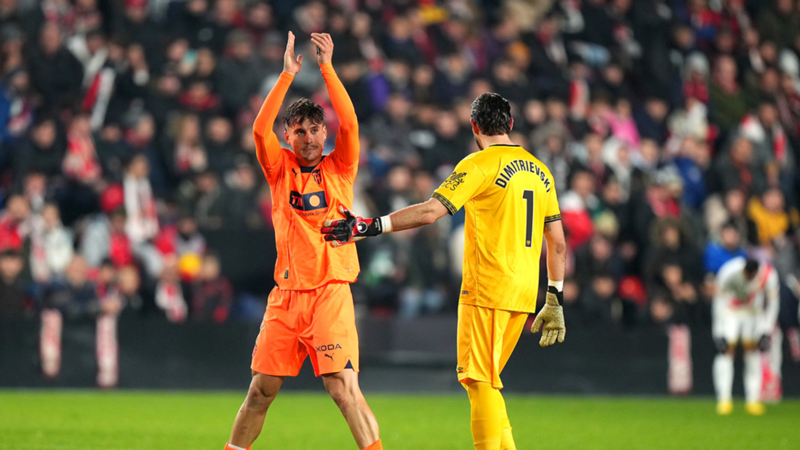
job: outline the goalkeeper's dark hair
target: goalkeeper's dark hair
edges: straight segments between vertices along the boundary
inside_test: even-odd
[[[290,104],[287,108],[284,115],[284,122],[286,127],[300,124],[307,119],[314,124],[324,124],[325,114],[323,108],[318,104],[307,98],[302,98]]]
[[[746,264],[744,268],[744,272],[749,276],[754,276],[757,272],[759,268],[760,264],[758,260],[751,258],[746,259]]]
[[[495,93],[484,93],[479,96],[473,101],[471,111],[471,118],[476,124],[481,134],[488,136],[493,136],[507,134],[511,131],[511,111],[509,102],[501,96]]]

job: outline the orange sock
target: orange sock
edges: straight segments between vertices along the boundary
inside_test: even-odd
[[[225,450],[237,450],[241,448],[239,447],[233,447],[232,444],[228,443],[226,443]],[[251,447],[248,447],[244,450],[251,450]]]
[[[383,450],[382,443],[380,439],[378,440],[363,450]]]

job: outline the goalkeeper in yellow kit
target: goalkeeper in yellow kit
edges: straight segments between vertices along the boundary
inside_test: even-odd
[[[566,247],[553,176],[537,158],[510,140],[508,135],[513,125],[508,101],[496,94],[486,92],[472,103],[471,123],[480,151],[463,159],[427,202],[408,207],[386,216],[364,219],[342,208],[345,219],[326,221],[322,231],[335,246],[387,232],[404,230],[432,223],[448,213],[455,214],[462,206],[466,208],[465,242],[463,278],[458,311],[457,375],[468,393],[471,405],[471,425],[475,448],[479,450],[516,450],[502,394],[500,374],[519,338],[528,314],[535,313],[542,237],[546,241],[549,284],[545,304],[531,327],[534,333],[543,325],[540,345],[545,347],[564,340],[565,328],[562,305]]]

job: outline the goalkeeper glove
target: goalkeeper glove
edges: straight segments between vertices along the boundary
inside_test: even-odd
[[[553,286],[549,286],[547,292],[545,305],[537,315],[531,327],[531,331],[535,334],[542,327],[542,336],[540,340],[540,347],[546,347],[555,344],[556,340],[561,344],[564,340],[566,331],[562,305],[563,303],[563,292],[559,292],[557,288]]]
[[[758,342],[758,349],[763,352],[769,351],[771,341],[770,336],[765,334],[761,336]]]
[[[366,237],[376,236],[384,231],[382,221],[380,217],[366,219],[353,215],[351,211],[340,205],[339,210],[345,217],[345,219],[331,220],[326,220],[321,230],[324,235],[325,241],[332,241],[332,246],[337,247],[346,244],[358,241]]]

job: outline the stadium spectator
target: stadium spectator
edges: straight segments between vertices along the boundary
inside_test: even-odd
[[[164,160],[167,164],[173,183],[177,184],[208,168],[208,156],[201,138],[201,126],[199,116],[192,114],[186,114],[178,119],[174,138],[165,145]]]
[[[220,260],[215,254],[209,253],[204,258],[198,279],[192,287],[192,298],[189,313],[192,321],[213,321],[218,323],[225,322],[229,316],[233,301],[233,290],[229,282],[220,272]]]
[[[241,106],[247,103],[250,94],[257,90],[261,81],[261,72],[258,66],[258,62],[253,54],[252,38],[247,32],[240,30],[234,30],[227,36],[228,55],[222,58],[219,64],[218,77],[225,82],[219,85],[218,90],[221,99],[223,110],[228,117],[233,117]]]
[[[29,232],[28,219],[30,215],[30,205],[24,197],[20,196],[15,196],[8,199],[5,207],[5,211],[0,215],[0,251],[12,250],[18,252],[22,250],[24,242],[28,237]]]
[[[99,299],[94,285],[89,279],[88,266],[82,256],[74,256],[67,267],[64,279],[55,281],[48,286],[44,298],[44,308],[57,310],[68,319],[75,319],[94,318],[101,311]]]
[[[779,188],[771,188],[764,192],[759,198],[755,197],[750,200],[747,207],[748,215],[755,225],[758,236],[758,241],[762,244],[767,244],[778,238],[782,237],[798,224],[790,222],[790,217],[786,210],[784,197]]]
[[[694,245],[693,235],[691,230],[685,222],[672,218],[665,218],[655,222],[653,226],[653,252],[648,258],[646,276],[649,284],[657,283],[660,278],[669,288],[670,282],[677,283],[684,279],[689,282],[696,283],[701,281],[703,276],[702,261],[699,250]],[[664,271],[666,266],[672,267],[676,266],[682,272],[679,278],[673,270],[668,279],[664,279]]]
[[[178,270],[178,258],[172,255],[170,255],[164,258],[164,267],[160,278],[156,286],[155,295],[155,302],[157,307],[164,311],[168,319],[172,322],[181,322],[185,320],[187,316],[187,305],[184,297],[179,275]]]
[[[68,265],[73,258],[73,239],[71,233],[61,223],[58,207],[52,203],[44,206],[40,214],[34,215],[32,218],[30,239],[31,245],[30,269],[34,280],[38,283],[46,283],[54,279],[62,278]]]
[[[92,268],[111,258],[118,267],[141,266],[144,270],[135,290],[145,304],[153,304],[153,288],[163,272],[154,261],[171,252],[203,255],[207,231],[225,233],[242,226],[271,233],[271,195],[257,175],[251,129],[254,117],[281,70],[286,30],[298,32],[300,53],[315,54],[304,35],[311,30],[330,30],[340,51],[340,74],[361,120],[361,166],[356,204],[381,212],[417,199],[417,179],[443,180],[453,162],[476,149],[469,134],[469,100],[486,91],[498,92],[514,102],[514,140],[530,149],[553,172],[565,214],[578,213],[569,239],[574,253],[601,232],[620,259],[624,280],[648,278],[646,261],[658,252],[650,238],[652,224],[664,218],[678,218],[692,229],[691,247],[711,249],[736,227],[745,247],[770,256],[777,237],[794,238],[792,211],[798,209],[796,151],[800,146],[800,100],[796,4],[789,0],[762,2],[644,2],[589,0],[582,2],[496,2],[488,19],[445,1],[423,10],[415,1],[399,6],[355,2],[341,9],[322,2],[250,2],[195,0],[176,2],[121,1],[113,8],[95,0],[3,3],[0,7],[0,205],[0,242],[31,262],[40,231],[32,226],[47,203],[58,205],[64,228]],[[391,288],[391,312],[407,277],[420,292],[446,292],[459,282],[450,277],[447,288],[429,277],[412,275],[415,256],[407,251],[437,251],[427,236],[417,235],[396,245],[363,243],[364,282]],[[329,109],[318,72],[303,70],[294,81],[289,96],[309,95]],[[680,308],[667,288],[649,296],[651,318],[680,320]],[[146,181],[130,179],[129,169],[143,160],[150,169]],[[462,218],[455,218],[446,240],[459,243]],[[373,305],[381,302],[371,293],[366,301]],[[695,275],[681,265],[682,277]],[[329,133],[339,126],[329,119]],[[114,210],[124,205],[128,216]]]
[[[51,109],[59,107],[78,98],[83,81],[83,69],[80,62],[74,56],[63,44],[62,31],[55,22],[45,22],[38,34],[38,44],[26,53],[30,70],[32,85],[41,96],[44,103]]]
[[[15,173],[21,177],[30,172],[39,172],[49,177],[54,177],[62,174],[62,163],[66,149],[65,143],[58,133],[56,122],[53,118],[45,116],[38,118],[28,138],[20,142],[12,154],[12,167]]]
[[[617,295],[622,266],[619,256],[613,246],[613,241],[607,237],[600,234],[595,234],[588,244],[579,249],[575,256],[575,281],[580,292],[576,303],[578,312],[577,316],[587,325],[597,325],[617,323],[622,320],[621,301]]]
[[[125,228],[126,236],[129,241],[131,250],[137,258],[141,260],[150,276],[155,277],[162,271],[161,255],[153,245],[152,241],[157,235],[159,231],[159,225],[155,202],[148,177],[149,169],[147,160],[144,155],[140,154],[134,157],[129,164],[123,181],[124,201],[126,220]]]
[[[225,203],[226,211],[224,215],[231,224],[231,228],[240,228],[257,229],[263,227],[263,217],[259,211],[252,207],[257,204],[260,191],[257,181],[257,174],[253,166],[244,158],[237,158],[236,167],[226,176],[226,186]]]
[[[729,56],[720,56],[715,60],[713,75],[709,90],[709,96],[710,114],[712,121],[716,123],[724,133],[730,132],[739,123],[740,119],[747,111],[747,106],[745,96],[737,79],[738,75],[735,61]]]
[[[20,254],[11,250],[5,250],[0,253],[0,317],[20,317],[26,312],[26,296],[20,278],[20,274],[24,266],[23,260]]]
[[[594,194],[594,176],[589,172],[577,172],[573,177],[571,183],[572,189],[563,194],[560,201],[560,205],[566,233],[568,246],[574,250],[578,249],[590,240],[594,232],[594,225],[590,210],[600,205]]]
[[[729,260],[736,257],[746,257],[746,253],[742,247],[742,239],[735,221],[729,219],[722,227],[719,236],[719,242],[710,241],[706,246],[704,252],[704,264],[706,272],[716,274],[720,267]]]

